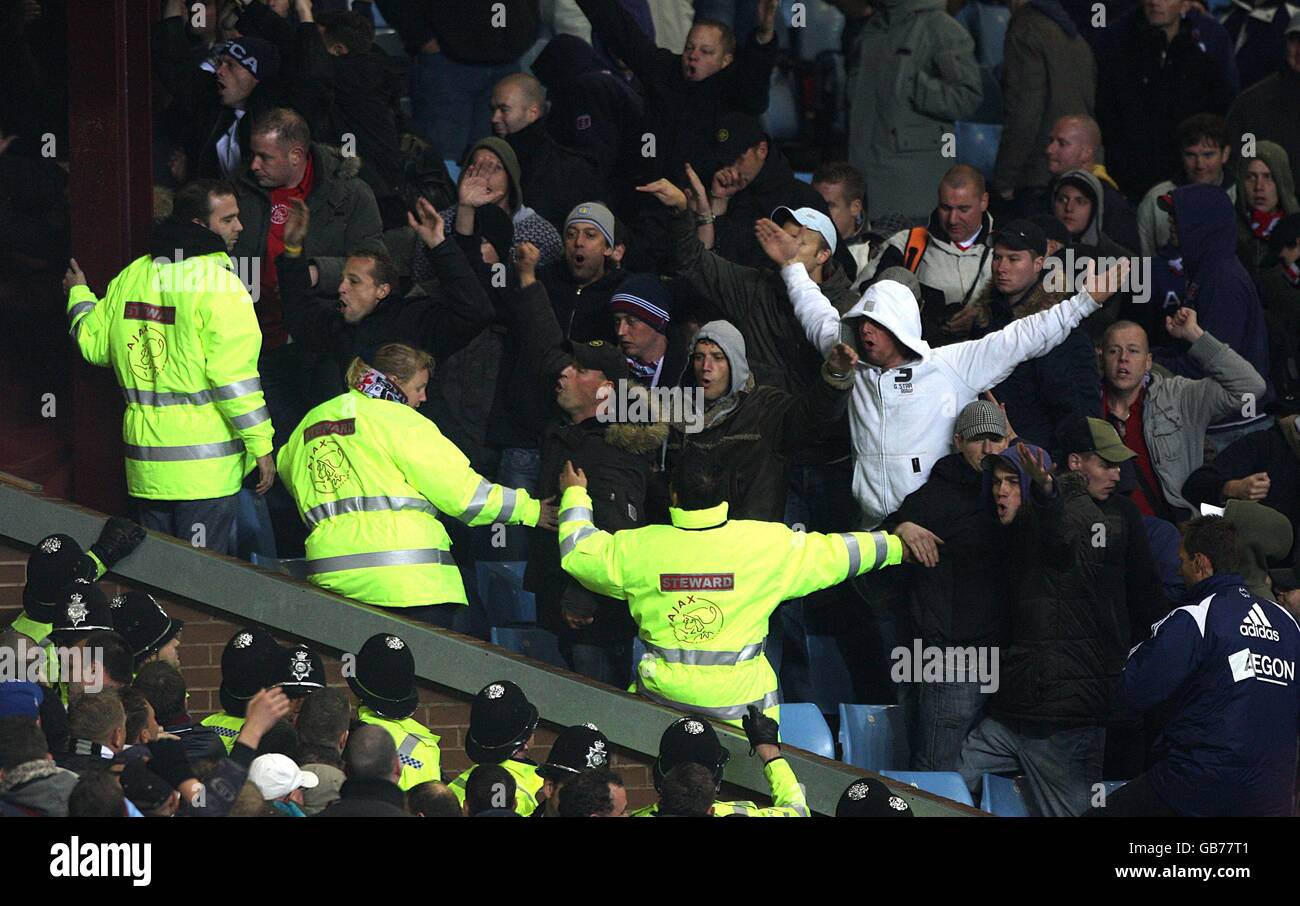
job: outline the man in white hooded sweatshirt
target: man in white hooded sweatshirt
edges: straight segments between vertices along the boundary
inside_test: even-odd
[[[883,280],[869,287],[856,305],[841,317],[797,261],[798,243],[771,220],[758,220],[755,232],[767,255],[779,265],[796,315],[813,346],[827,356],[843,336],[860,354],[849,407],[855,459],[853,494],[862,511],[863,528],[875,528],[900,505],[903,499],[926,481],[935,462],[950,451],[956,415],[980,394],[1002,382],[1020,363],[1042,355],[1061,344],[1084,317],[1096,311],[1127,276],[1127,261],[1105,275],[1096,274],[1090,261],[1081,292],[1043,312],[1028,316],[980,339],[932,349],[921,337],[920,313],[913,292],[898,282]]]

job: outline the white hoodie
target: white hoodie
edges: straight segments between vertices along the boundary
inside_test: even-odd
[[[862,352],[853,321],[867,317],[891,331],[916,357],[896,368],[882,370],[860,360],[850,401],[850,420],[855,456],[853,494],[863,511],[864,527],[873,529],[897,509],[905,497],[925,483],[935,461],[950,452],[957,414],[982,392],[999,384],[1022,362],[1041,356],[1060,344],[1083,318],[1101,308],[1085,290],[1048,310],[1012,322],[1008,327],[979,339],[932,349],[921,338],[920,313],[911,291],[897,281],[881,281],[868,288],[860,301],[841,318],[800,264],[786,266],[781,272],[796,315],[813,345],[826,357],[841,338]]]

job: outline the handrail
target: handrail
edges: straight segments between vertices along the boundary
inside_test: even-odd
[[[151,532],[145,542],[113,572],[120,576],[221,611],[240,620],[258,623],[340,651],[355,652],[373,634],[386,632],[400,635],[410,645],[419,678],[471,695],[494,679],[509,679],[521,685],[547,721],[563,726],[594,720],[619,746],[654,757],[663,729],[681,714],[671,709],[453,632],[405,619],[394,612],[360,604],[302,582],[260,570],[243,561],[197,549],[178,539]],[[62,532],[83,540],[98,536],[104,515],[30,490],[5,473],[0,473],[0,536],[31,547],[48,533]],[[815,812],[832,815],[839,796],[849,783],[867,772],[787,746],[783,749]],[[766,797],[768,788],[758,759],[748,757],[749,742],[732,727],[715,723],[721,742],[732,754],[725,771],[725,780]],[[871,774],[909,802],[918,816],[982,815],[978,810],[917,790],[908,784]]]

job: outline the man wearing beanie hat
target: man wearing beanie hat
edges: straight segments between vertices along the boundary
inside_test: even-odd
[[[560,793],[567,782],[585,772],[610,768],[613,756],[612,747],[606,735],[592,724],[580,724],[561,731],[551,748],[546,762],[537,768],[536,772],[543,782],[537,794],[538,806],[531,817],[559,816]]]
[[[250,626],[238,630],[226,644],[221,657],[222,678],[219,693],[222,710],[202,720],[201,726],[212,728],[220,737],[229,755],[244,723],[247,705],[259,691],[272,685],[278,655],[281,649],[268,632],[260,627]]]
[[[911,548],[923,553],[917,566],[908,566],[907,599],[916,618],[915,629],[923,648],[951,649],[972,646],[998,646],[1004,643],[1007,614],[1006,584],[998,526],[982,495],[983,461],[1006,450],[1012,434],[1002,409],[988,398],[970,402],[958,415],[952,440],[954,452],[937,460],[925,484],[907,496],[885,524]],[[989,694],[971,677],[945,677],[943,682],[924,682],[915,689],[918,735],[913,747],[913,769],[926,771],[956,771],[963,738],[980,717]]]
[[[1059,460],[1061,453],[1059,429],[1064,422],[1094,409],[1096,393],[1096,358],[1091,341],[1083,327],[1075,327],[1063,342],[1043,355],[1018,364],[1009,376],[992,389],[1019,438],[1048,450]],[[992,236],[991,279],[972,304],[976,312],[972,337],[976,339],[1035,313],[1046,311],[1068,298],[1071,293],[1047,291],[1042,282],[1047,245],[1043,230],[1027,220],[1016,220],[998,229]]]
[[[633,378],[649,387],[674,386],[685,358],[674,348],[670,349],[667,335],[671,316],[672,298],[664,282],[654,274],[633,274],[625,278],[611,297],[610,311],[614,318],[616,335],[625,355]]]
[[[280,54],[268,40],[249,35],[214,46],[211,60],[196,68],[187,32],[188,7],[180,0],[167,0],[155,39],[155,69],[168,92],[189,110],[185,144],[193,178],[233,178],[251,155],[249,126],[258,115],[275,106],[280,90]]]
[[[400,787],[404,792],[424,781],[441,781],[439,736],[411,717],[419,703],[419,692],[416,686],[414,658],[404,639],[394,635],[380,633],[369,637],[355,657],[355,668],[346,678],[349,686],[361,702],[357,715],[360,722],[380,727],[392,737],[401,765]]]
[[[626,276],[619,263],[619,228],[612,212],[601,202],[587,201],[575,206],[565,219],[563,233],[564,259],[538,269],[537,277],[544,286],[565,338],[582,342],[593,340],[612,341],[616,338],[613,317],[609,307],[611,297]]]
[[[525,756],[539,721],[539,712],[529,701],[520,687],[509,680],[499,680],[484,686],[471,705],[470,723],[465,739],[466,754],[475,765],[456,777],[449,786],[463,805],[469,778],[479,764],[500,765],[515,778],[517,785],[515,809],[520,816],[529,817],[537,807],[537,795],[544,781],[538,774],[536,763]]]
[[[780,749],[777,722],[751,706],[742,722],[752,753],[762,760],[773,803],[771,807],[760,807],[750,801],[714,801],[709,814],[713,817],[810,817],[810,812],[802,789]],[[714,777],[714,796],[721,788],[724,768],[730,757],[730,752],[722,746],[710,722],[704,717],[687,716],[670,723],[661,737],[658,755],[653,765],[653,777],[656,790],[662,794],[666,777],[683,764],[696,764],[708,769]],[[656,803],[632,813],[632,817],[653,817],[659,814],[660,804]]]
[[[123,637],[131,648],[136,671],[152,660],[160,660],[179,668],[180,634],[184,626],[184,621],[170,617],[150,594],[137,591],[129,591],[110,600],[113,611],[114,627]]]

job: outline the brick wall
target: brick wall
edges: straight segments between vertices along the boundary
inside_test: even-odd
[[[153,593],[168,614],[185,621],[180,656],[189,691],[192,715],[197,719],[219,710],[220,658],[225,644],[239,627],[228,614],[190,600],[167,596],[152,589],[140,588]],[[413,716],[441,736],[441,765],[448,780],[471,765],[463,750],[472,696],[436,684],[420,682],[420,706]],[[0,627],[7,626],[21,612],[21,592],[25,579],[25,565],[30,549],[0,538]],[[630,808],[638,808],[655,800],[649,758],[639,753],[616,748],[613,767],[626,781]],[[338,651],[322,648],[310,640],[275,632],[276,640],[285,645],[303,642],[311,645],[324,659],[329,685],[348,689],[342,677]],[[559,728],[543,720],[529,755],[539,763],[543,762]],[[110,574],[100,585],[109,598],[135,587]],[[725,799],[753,799],[746,791],[727,787],[723,793]]]

